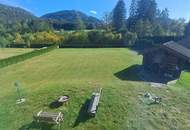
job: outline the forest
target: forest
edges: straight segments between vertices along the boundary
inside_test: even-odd
[[[183,18],[179,19],[174,19],[170,18],[170,13],[167,8],[160,10],[157,5],[156,0],[132,0],[131,4],[129,9],[126,8],[126,4],[123,0],[119,0],[111,12],[105,12],[100,20],[94,17],[88,16],[82,12],[73,10],[67,11],[61,11],[49,14],[44,15],[41,17],[37,17],[30,13],[20,8],[4,5],[0,4],[0,47],[41,47],[39,44],[43,46],[54,44],[69,45],[98,45],[102,46],[106,45],[131,46],[138,45],[139,43],[143,46],[148,44],[152,44],[156,43],[155,39],[164,39],[160,41],[160,43],[168,40],[173,40],[178,39],[182,37],[190,35],[190,22],[188,23]],[[126,12],[129,11],[129,15],[127,18]]]

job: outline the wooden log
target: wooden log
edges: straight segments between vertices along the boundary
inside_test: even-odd
[[[92,95],[89,105],[88,109],[88,113],[93,116],[95,116],[95,115],[97,112],[98,107],[99,103],[102,90],[102,88],[98,91],[100,92],[94,92]]]

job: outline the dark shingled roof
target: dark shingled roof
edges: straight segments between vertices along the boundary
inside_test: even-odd
[[[168,49],[185,57],[189,59],[190,59],[190,49],[189,49],[181,44],[177,43],[173,41],[169,41],[171,42],[164,43],[163,46],[164,49]]]

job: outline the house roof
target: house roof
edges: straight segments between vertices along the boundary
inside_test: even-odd
[[[163,50],[164,49],[167,49],[173,52],[173,53],[177,53],[182,56],[186,58],[190,59],[190,49],[185,46],[182,44],[172,41],[169,42],[165,43],[162,45]]]
[[[169,51],[174,54],[186,59],[186,60],[190,60],[190,37],[186,38],[182,40],[177,42],[171,41],[165,43],[161,45],[156,47],[156,46],[145,50],[141,53],[143,54],[150,53],[160,50],[158,49],[161,49]]]

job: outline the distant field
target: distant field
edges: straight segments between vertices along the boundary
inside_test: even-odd
[[[10,48],[0,48],[0,59],[2,59],[14,56],[22,54],[28,52],[32,51],[34,49],[26,49],[18,48],[20,49]]]
[[[135,72],[131,71],[132,66],[140,65],[142,61],[142,56],[137,55],[137,53],[128,49],[57,49],[48,53],[17,64],[0,69],[0,130],[30,130],[39,129],[38,125],[32,123],[32,118],[33,114],[41,110],[57,112],[64,112],[64,116],[65,120],[61,127],[64,130],[190,130],[190,87],[183,82],[190,81],[190,77],[188,72],[184,73],[182,78],[178,84],[167,88],[154,88],[139,80]],[[95,118],[88,118],[85,113],[85,103],[90,97],[93,90],[100,87],[104,88],[103,89],[101,100],[98,112]],[[162,104],[158,105],[148,105],[142,102],[142,95],[146,92],[150,92],[162,97]],[[15,88],[13,84],[18,79],[22,85],[22,92],[26,99],[26,103],[22,106],[15,105],[16,95]],[[61,95],[70,95],[70,100],[68,104],[56,109],[50,107],[52,102]],[[49,130],[51,126],[42,126],[44,130]]]

